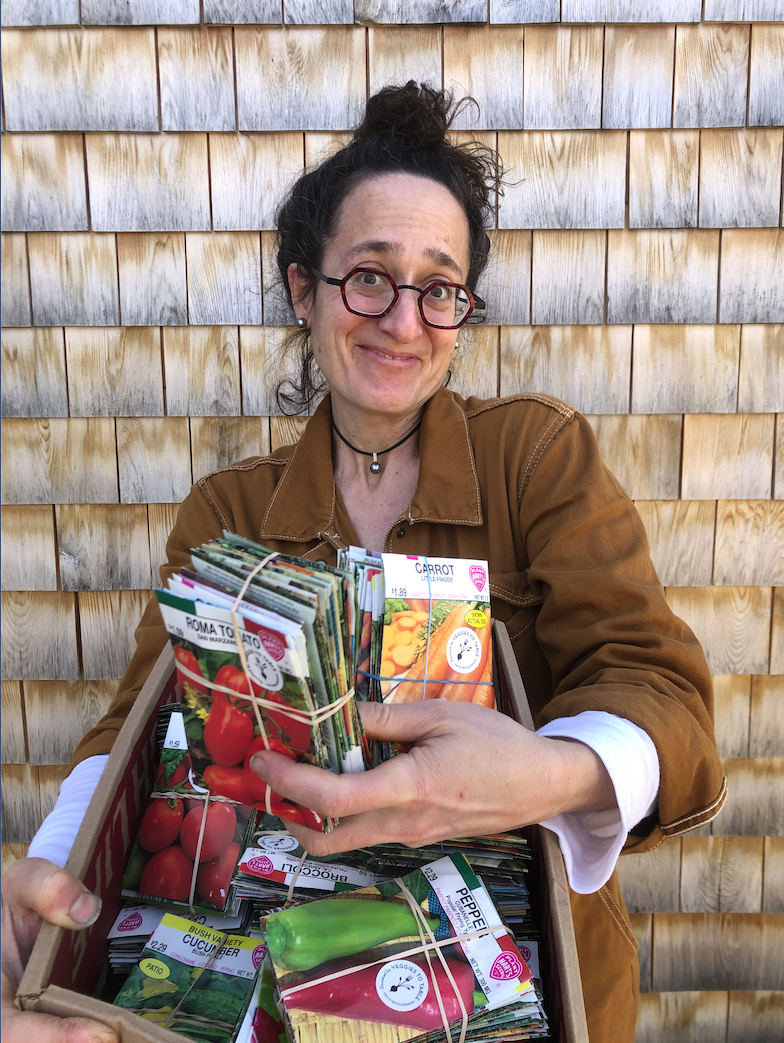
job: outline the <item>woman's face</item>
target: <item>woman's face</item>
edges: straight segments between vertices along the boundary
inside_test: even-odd
[[[288,273],[297,315],[305,318],[311,331],[314,356],[328,382],[338,416],[347,412],[403,419],[414,415],[445,381],[459,330],[437,330],[423,323],[415,292],[403,289],[393,309],[383,317],[361,317],[346,310],[339,287],[318,283],[314,299],[295,304],[306,289],[293,264]],[[423,287],[437,279],[465,284],[469,265],[469,228],[462,207],[446,188],[432,180],[401,173],[381,175],[361,182],[345,199],[338,214],[336,232],[326,246],[321,269],[325,276],[341,279],[358,264],[388,273],[396,283]]]

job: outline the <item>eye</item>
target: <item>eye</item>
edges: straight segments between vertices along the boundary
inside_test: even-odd
[[[374,273],[368,272],[360,272],[354,277],[360,285],[367,287],[373,287],[378,285],[382,281],[380,276]]]

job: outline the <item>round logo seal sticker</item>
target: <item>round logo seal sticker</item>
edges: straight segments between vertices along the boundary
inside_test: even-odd
[[[271,834],[257,837],[256,846],[261,849],[268,852],[287,852],[295,849],[298,845],[296,838],[288,834]]]
[[[266,953],[266,945],[261,944],[255,947],[251,955],[251,957],[254,968],[258,969],[262,962]]]
[[[420,967],[408,960],[394,960],[383,965],[378,972],[375,985],[378,996],[387,1007],[398,1012],[405,1012],[413,1010],[420,1006],[427,997],[429,989],[428,977]]]
[[[455,630],[450,637],[447,644],[446,655],[449,666],[456,672],[466,674],[474,670],[480,663],[482,651],[480,641],[476,633],[468,627],[460,627]]]
[[[267,689],[273,691],[281,690],[284,682],[282,673],[275,663],[268,657],[257,650],[252,650],[247,653],[248,670],[253,680]]]

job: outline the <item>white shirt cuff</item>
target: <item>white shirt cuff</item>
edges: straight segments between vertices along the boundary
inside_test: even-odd
[[[46,818],[31,842],[27,857],[40,857],[64,867],[89,804],[108,759],[108,755],[91,756],[79,763],[63,781],[54,808]]]
[[[577,893],[592,893],[605,884],[612,873],[628,833],[639,821],[652,813],[657,804],[660,779],[660,766],[655,746],[647,733],[627,719],[603,711],[585,711],[573,717],[556,719],[539,729],[537,734],[550,738],[566,738],[580,741],[594,750],[604,764],[614,787],[617,805],[614,809],[597,812],[571,812],[558,815],[540,824],[558,834],[570,886]]]

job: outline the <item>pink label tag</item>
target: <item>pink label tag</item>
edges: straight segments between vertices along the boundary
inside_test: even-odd
[[[251,956],[254,968],[258,968],[262,962],[266,953],[266,945],[260,943],[253,951]]]
[[[520,945],[519,948],[524,960],[528,963],[530,963],[532,953],[531,949],[524,945]]]
[[[517,955],[511,952],[503,951],[495,960],[490,971],[490,978],[501,981],[509,981],[517,978],[523,973],[523,966]]]
[[[486,583],[486,571],[482,566],[476,565],[472,565],[469,569],[469,576],[478,592],[482,592]]]
[[[285,652],[285,648],[281,641],[273,634],[261,630],[258,635],[264,648],[268,652],[272,659],[277,662],[283,659]]]
[[[134,912],[122,920],[117,926],[117,930],[123,932],[133,931],[142,925],[142,917],[138,912]]]
[[[274,866],[270,859],[263,855],[261,856],[255,856],[248,861],[247,866],[250,871],[262,875],[268,875],[274,871]]]

